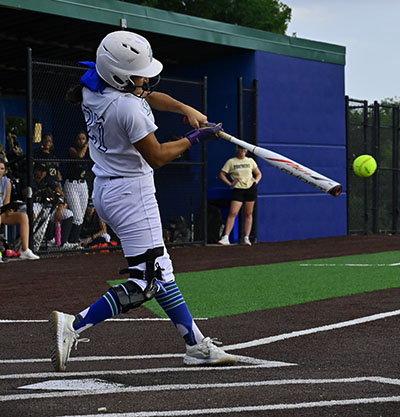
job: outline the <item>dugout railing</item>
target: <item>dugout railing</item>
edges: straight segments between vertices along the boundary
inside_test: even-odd
[[[399,106],[395,104],[383,104],[376,101],[371,104],[364,100],[357,100],[346,97],[347,139],[348,182],[347,186],[348,206],[348,233],[398,233],[400,228],[399,219],[400,196],[399,187],[400,162],[399,157]],[[352,170],[354,158],[362,154],[369,154],[375,157],[378,163],[378,169],[372,177],[366,178],[357,177]]]

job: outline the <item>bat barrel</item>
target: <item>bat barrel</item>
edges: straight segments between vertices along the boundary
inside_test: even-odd
[[[328,191],[329,194],[335,197],[339,196],[341,193],[343,189],[342,184],[341,186],[340,184],[335,186],[329,190]]]

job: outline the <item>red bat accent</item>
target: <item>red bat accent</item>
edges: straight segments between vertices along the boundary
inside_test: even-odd
[[[267,158],[270,160],[278,162],[281,162],[291,166],[297,170],[303,172],[308,175],[311,175],[311,173],[307,171],[306,171],[301,167],[297,164],[293,162],[288,160],[284,160],[272,158]]]

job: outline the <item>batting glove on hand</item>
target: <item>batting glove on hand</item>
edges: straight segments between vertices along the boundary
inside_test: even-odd
[[[218,132],[223,131],[222,127],[222,123],[214,124],[216,123],[207,123],[200,128],[190,131],[184,136],[190,141],[192,145],[199,143],[204,140],[213,139],[219,139]]]

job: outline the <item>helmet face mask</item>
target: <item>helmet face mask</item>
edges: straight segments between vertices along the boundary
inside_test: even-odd
[[[131,78],[135,76],[147,78],[152,78],[159,75],[163,67],[162,63],[152,57],[152,48],[146,38],[134,33],[123,31],[117,31],[109,34],[102,40],[97,50],[96,59],[96,70],[99,76],[112,87],[121,91],[131,90],[134,85]]]
[[[160,81],[160,75],[150,78],[146,78],[144,79],[142,84],[140,85],[135,84],[135,80],[133,78],[137,76],[131,76],[129,85],[123,90],[129,92],[134,95],[140,98],[144,98],[151,94],[159,83]],[[136,92],[137,89],[141,89],[141,92],[139,93]]]

